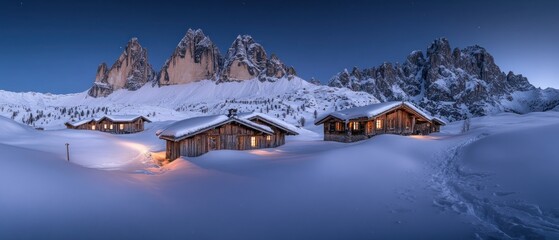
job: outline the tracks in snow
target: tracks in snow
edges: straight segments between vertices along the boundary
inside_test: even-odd
[[[498,199],[515,193],[513,192],[495,192],[491,195],[484,194],[489,187],[490,179],[493,173],[474,172],[461,166],[460,162],[463,158],[463,150],[469,145],[489,135],[482,133],[459,144],[435,156],[440,160],[435,168],[435,173],[432,178],[432,185],[437,194],[432,202],[443,210],[448,210],[471,216],[475,219],[474,224],[480,227],[476,237],[480,239],[534,239],[559,238],[559,213],[551,211],[544,211],[536,204],[529,203],[520,199],[512,200]]]

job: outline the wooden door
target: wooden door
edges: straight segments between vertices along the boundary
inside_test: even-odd
[[[218,138],[215,136],[209,136],[208,139],[208,150],[210,151],[219,149],[218,148]]]

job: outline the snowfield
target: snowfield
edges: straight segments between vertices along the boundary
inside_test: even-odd
[[[151,161],[166,146],[154,134],[174,121],[147,123],[145,133],[118,135],[82,130],[55,130],[39,131],[0,117],[0,239],[362,239],[559,239],[559,154],[555,140],[559,133],[559,112],[546,112],[520,115],[510,113],[471,119],[471,131],[461,133],[462,122],[454,122],[442,128],[442,132],[428,136],[407,136],[385,135],[354,143],[323,142],[319,127],[311,126],[299,136],[288,137],[286,145],[277,148],[246,151],[214,151],[196,158],[181,158],[161,168]],[[70,143],[71,161],[66,161],[65,143]]]

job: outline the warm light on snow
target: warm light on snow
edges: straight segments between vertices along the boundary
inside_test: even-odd
[[[416,139],[427,140],[437,140],[442,138],[440,136],[428,135],[410,135],[409,137]]]
[[[144,154],[149,152],[149,147],[143,145],[138,143],[129,142],[125,142],[123,141],[118,143],[128,148],[134,149],[134,150],[138,151],[139,154]]]
[[[279,153],[279,151],[271,150],[251,150],[248,152],[255,155],[264,156],[271,156],[278,155]]]

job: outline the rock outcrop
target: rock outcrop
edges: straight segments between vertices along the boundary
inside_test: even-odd
[[[427,50],[426,55],[419,51],[412,52],[403,64],[385,63],[377,67],[361,70],[355,67],[351,71],[345,70],[335,75],[329,82],[329,86],[338,87],[344,87],[357,91],[364,91],[372,94],[380,101],[408,100],[413,102],[437,115],[445,117],[450,120],[462,119],[468,117],[486,115],[492,113],[506,111],[521,112],[542,110],[547,104],[545,99],[526,99],[528,95],[533,96],[538,94],[528,94],[533,91],[543,91],[532,86],[525,77],[510,72],[506,74],[496,65],[492,56],[483,48],[477,45],[460,49],[456,48],[452,49],[447,39],[441,38],[435,40]]]
[[[109,70],[104,62],[98,67],[95,81],[93,87],[89,90],[88,94],[93,97],[104,97],[119,89],[127,89],[133,91],[138,89],[148,82],[152,80],[156,75],[148,60],[147,50],[140,45],[137,38],[132,38],[128,43],[124,51]]]
[[[158,81],[160,85],[169,85],[184,84],[209,79],[216,79],[218,73],[222,64],[222,58],[216,45],[199,29],[195,30],[189,29],[169,59],[165,63],[161,70]]]
[[[319,86],[323,85],[322,84],[320,80],[316,79],[313,77],[309,80],[309,83]]]
[[[262,45],[256,43],[249,35],[238,36],[229,49],[226,58],[222,57],[217,46],[199,29],[195,30],[189,29],[186,34],[179,43],[170,57],[163,66],[160,72],[156,74],[148,62],[147,51],[141,47],[136,38],[131,39],[125,50],[109,70],[105,62],[98,67],[95,83],[88,93],[91,97],[104,97],[119,89],[137,90],[150,81],[160,86],[186,84],[202,80],[210,80],[218,82],[239,81],[254,79],[273,82],[284,77],[291,79],[296,75],[295,69],[282,63],[280,59],[273,53],[269,59]]]
[[[292,76],[296,75],[295,71],[292,67],[288,67],[280,61],[278,57],[274,54],[268,59],[267,53],[261,45],[255,42],[251,36],[247,35],[240,36],[239,35],[230,47],[226,56],[219,80],[223,82],[232,81],[240,81],[258,78],[262,81],[274,81],[280,78]]]

